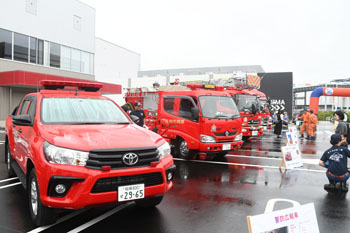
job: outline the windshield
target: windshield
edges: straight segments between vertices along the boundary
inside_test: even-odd
[[[257,96],[253,95],[249,95],[239,94],[235,96],[236,103],[239,111],[245,111],[252,112],[253,108],[253,104],[256,108],[258,105],[258,100]]]
[[[202,113],[202,116],[208,118],[224,119],[235,118],[239,118],[240,116],[239,112],[232,98],[227,96],[200,96],[199,99],[201,109]]]
[[[265,100],[259,100],[259,110],[264,113],[269,113],[269,106],[267,101]]]
[[[112,101],[104,99],[75,98],[74,98],[45,98],[42,100],[41,111],[41,118],[42,122],[49,124],[72,124],[70,125],[79,124],[130,124],[129,120],[121,110]]]

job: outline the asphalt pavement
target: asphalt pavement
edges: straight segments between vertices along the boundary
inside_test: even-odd
[[[265,132],[264,136],[252,139],[246,142],[241,150],[231,152],[223,158],[207,158],[202,155],[191,161],[175,158],[177,169],[175,176],[173,189],[166,194],[162,202],[157,208],[147,209],[139,209],[132,203],[117,204],[113,206],[83,209],[78,211],[62,212],[58,223],[52,226],[37,228],[31,221],[28,207],[27,194],[16,178],[8,181],[4,159],[4,133],[0,131],[0,232],[94,232],[173,233],[184,233],[188,232],[201,233],[248,232],[246,216],[263,214],[267,203],[270,199],[279,198],[294,200],[301,204],[314,203],[317,218],[320,232],[329,233],[339,233],[350,232],[349,218],[350,214],[350,201],[347,193],[328,193],[322,188],[327,181],[324,168],[318,166],[318,162],[323,152],[330,147],[329,140],[330,136],[334,130],[333,125],[328,122],[320,122],[317,131],[317,141],[300,140],[300,149],[302,153],[303,167],[285,171],[280,171],[281,153],[280,147],[285,145],[285,138],[279,139],[270,131]],[[275,209],[291,208],[290,204],[281,202],[276,205]]]

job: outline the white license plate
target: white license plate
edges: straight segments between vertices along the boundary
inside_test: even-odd
[[[118,202],[125,201],[140,199],[144,198],[145,192],[144,188],[144,184],[138,184],[134,185],[122,186],[118,187]]]
[[[257,136],[258,135],[258,131],[252,131],[252,136]]]
[[[223,150],[230,150],[231,148],[231,144],[223,144]]]

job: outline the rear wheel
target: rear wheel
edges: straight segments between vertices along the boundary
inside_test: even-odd
[[[9,145],[10,144],[6,143],[5,148],[5,160],[7,167],[7,169],[8,177],[12,177],[16,176],[16,175],[11,165],[11,163],[13,160],[12,156],[11,155]]]
[[[162,199],[163,199],[163,195],[161,196],[151,197],[149,198],[137,200],[135,202],[137,206],[144,208],[149,208],[154,207],[161,203]]]
[[[46,225],[54,223],[56,220],[56,214],[54,209],[45,206],[41,203],[40,196],[40,192],[35,171],[35,169],[32,169],[30,173],[30,174],[28,182],[28,194],[29,206],[31,217],[34,223],[38,226]]]
[[[179,157],[187,160],[192,159],[193,155],[194,155],[194,151],[189,149],[187,143],[184,139],[180,138],[178,141],[176,148],[177,149],[177,153],[176,153]]]

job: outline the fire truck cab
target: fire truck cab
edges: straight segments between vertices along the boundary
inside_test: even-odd
[[[262,125],[264,128],[264,130],[268,129],[272,129],[272,120],[270,110],[270,102],[266,95],[262,92],[258,90],[254,89],[255,90],[251,90],[251,92],[256,94],[259,98],[259,109],[262,121]]]
[[[145,123],[147,127],[163,136],[171,145],[174,154],[184,159],[191,159],[196,152],[204,152],[215,155],[223,155],[232,150],[240,148],[242,144],[242,123],[239,112],[236,105],[230,95],[224,91],[223,87],[213,85],[189,84],[186,86],[164,86],[153,92],[138,90],[129,90],[125,98],[126,102],[134,104],[136,100],[142,103],[146,116]]]
[[[256,94],[252,93],[250,89],[239,89],[232,87],[226,87],[226,91],[231,95],[237,105],[239,111],[241,116],[242,122],[242,131],[243,139],[247,139],[251,137],[263,135],[263,128],[261,125],[262,121],[262,117],[259,113],[259,99]]]

